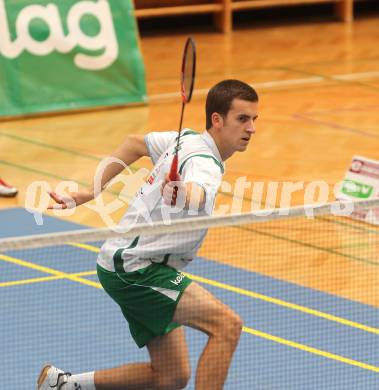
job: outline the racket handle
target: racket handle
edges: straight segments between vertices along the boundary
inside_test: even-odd
[[[170,181],[177,181],[179,180],[178,169],[178,156],[179,155],[175,154],[174,158],[173,158],[170,170],[169,177]]]
[[[179,181],[180,178],[178,172],[178,156],[176,153],[173,159],[170,170],[169,177],[170,181]],[[171,206],[175,206],[176,204],[177,195],[178,191],[178,187],[176,185],[173,189],[173,192],[171,202]]]

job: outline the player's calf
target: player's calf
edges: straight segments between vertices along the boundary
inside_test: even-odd
[[[162,375],[157,375],[155,379],[154,388],[156,390],[179,390],[184,389],[187,385],[190,378],[190,371],[186,372],[176,372],[166,373]]]

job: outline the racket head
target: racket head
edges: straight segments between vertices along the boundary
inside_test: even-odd
[[[180,81],[181,87],[182,105],[180,121],[176,148],[174,157],[171,166],[169,176],[170,181],[179,181],[178,168],[178,154],[181,134],[182,124],[184,112],[185,105],[190,102],[192,95],[194,84],[196,68],[196,48],[194,40],[190,37],[188,37],[184,47],[182,60],[181,73],[181,77]]]
[[[194,86],[196,70],[196,47],[195,42],[192,37],[188,37],[184,47],[183,54],[181,72],[181,92],[182,100],[184,104],[189,103],[191,99]]]

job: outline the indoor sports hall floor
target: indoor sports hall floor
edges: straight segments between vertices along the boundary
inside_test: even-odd
[[[224,389],[300,389],[318,390],[323,389],[377,389],[379,370],[379,320],[376,308],[249,271],[219,263],[214,259],[198,258],[185,270],[232,308],[243,318],[245,327]],[[125,322],[118,308],[100,288],[94,269],[99,243],[93,243],[84,248],[77,248],[74,244],[10,252],[0,255],[0,294],[2,363],[0,370],[3,389],[32,389],[42,363],[48,361],[71,372],[83,372],[147,359],[146,350],[138,350],[130,336]],[[26,235],[35,232],[33,216],[22,209],[0,211],[2,221],[15,221],[18,227],[17,234]],[[193,371],[206,339],[199,332],[188,330],[187,336]],[[42,232],[78,229],[82,226],[46,216]],[[1,227],[0,237],[6,236],[10,231]],[[193,389],[193,378],[187,389]]]
[[[150,103],[144,106],[6,121],[0,122],[0,176],[21,189],[16,199],[0,199],[0,237],[104,226],[104,220],[91,209],[82,206],[71,215],[46,213],[43,226],[37,226],[31,214],[25,211],[25,197],[30,184],[39,180],[54,190],[61,181],[74,180],[82,187],[89,186],[98,162],[113,151],[127,134],[176,129],[179,118],[178,73],[182,46],[188,34],[193,34],[198,46],[198,70],[193,100],[186,110],[184,126],[201,131],[204,126],[204,100],[207,89],[223,78],[239,78],[255,86],[260,96],[260,109],[256,132],[247,151],[228,160],[225,179],[235,189],[241,176],[252,182],[305,182],[321,179],[331,186],[342,180],[353,156],[358,154],[379,161],[379,47],[377,43],[379,14],[358,16],[350,26],[324,16],[260,24],[253,21],[238,25],[229,36],[205,28],[144,33],[141,39]],[[268,261],[264,250],[242,262],[220,252],[194,262],[187,271],[240,314],[245,322],[245,329],[225,389],[257,390],[329,389],[362,390],[379,388],[379,265],[378,228],[348,222],[346,228],[356,232],[372,232],[370,243],[357,247],[355,233],[344,238],[334,224],[324,222],[315,229],[267,230],[243,239],[254,244],[258,236],[265,237],[264,248],[281,248]],[[127,327],[117,308],[98,286],[94,272],[97,248],[62,246],[48,257],[48,250],[0,254],[0,389],[30,390],[33,386],[41,364],[50,361],[74,372],[106,367],[146,357],[145,351],[139,351],[131,341]],[[122,188],[125,206],[151,164],[146,159],[133,165],[134,179],[116,183],[105,195],[105,202],[112,202]],[[199,332],[187,331],[193,368],[205,339]],[[240,197],[243,211],[251,208],[251,193],[247,190]],[[231,194],[220,193],[217,206],[231,205]],[[304,192],[294,193],[292,204],[304,204]],[[111,214],[116,222],[124,212],[125,207]],[[300,246],[310,252],[296,252]],[[280,205],[278,197],[271,202]],[[331,191],[328,200],[335,199]]]

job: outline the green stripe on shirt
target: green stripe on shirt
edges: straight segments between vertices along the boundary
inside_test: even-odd
[[[216,165],[220,168],[222,174],[224,174],[224,168],[221,162],[217,160],[214,156],[205,154],[196,154],[188,157],[181,163],[179,170],[179,174],[182,174],[185,163],[189,160],[194,157],[199,157],[212,159]]]

